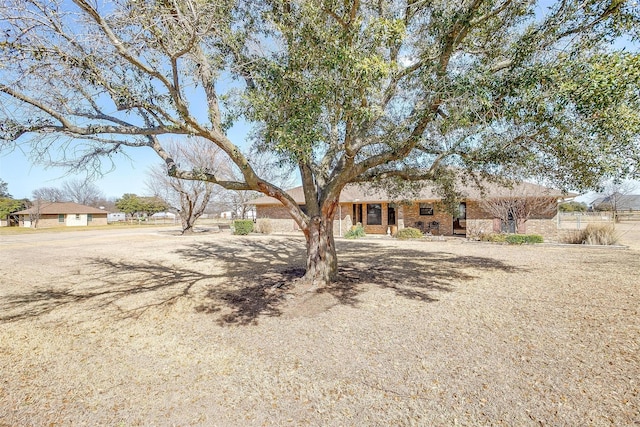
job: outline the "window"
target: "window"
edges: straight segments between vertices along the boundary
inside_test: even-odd
[[[430,203],[420,203],[419,206],[419,215],[424,216],[430,216],[434,215],[433,205]]]
[[[92,214],[88,214],[87,217],[87,221],[90,222],[91,222],[93,218],[92,219]]]
[[[381,204],[367,204],[367,225],[382,225],[382,208]]]
[[[64,223],[65,221],[65,215],[63,214],[59,214],[58,217],[58,222],[60,223]]]
[[[80,214],[75,214],[75,218],[76,220],[80,220]]]

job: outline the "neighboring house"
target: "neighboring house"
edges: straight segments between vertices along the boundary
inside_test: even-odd
[[[107,216],[107,222],[109,223],[118,222],[122,222],[126,221],[126,213],[120,212],[117,212],[113,213],[108,213]]]
[[[640,212],[640,195],[623,195],[618,193],[605,197],[601,197],[593,201],[591,205],[594,210],[598,210],[609,211],[614,210],[617,212]]]
[[[12,215],[18,215],[20,226],[44,228],[66,226],[86,226],[107,225],[107,212],[103,210],[70,202],[43,202],[28,209],[16,212]]]
[[[230,211],[225,211],[220,213],[220,218],[225,219],[252,219],[252,220],[256,218],[256,213],[254,209],[244,209],[244,218],[242,218],[243,214],[242,209],[240,209],[236,212]],[[254,204],[251,202],[246,202],[247,205],[251,206]]]
[[[169,219],[173,220],[176,218],[176,214],[171,212],[158,212],[151,215],[152,220],[153,219]]]
[[[426,185],[409,201],[400,197],[394,201],[383,191],[378,191],[356,184],[346,186],[341,193],[339,207],[334,222],[334,235],[341,236],[356,223],[362,223],[367,234],[392,234],[398,229],[414,227],[435,235],[451,236],[456,235],[465,236],[480,233],[511,231],[512,225],[489,213],[482,206],[482,199],[509,199],[524,197],[548,198],[551,209],[545,209],[545,213],[539,214],[533,213],[526,221],[518,222],[518,232],[540,234],[547,240],[558,240],[557,215],[557,205],[559,200],[576,196],[564,194],[560,191],[529,183],[519,183],[510,188],[502,187],[492,184],[486,184],[483,193],[477,187],[468,186],[457,189],[463,195],[455,216],[448,212],[432,186]],[[269,197],[262,197],[249,202],[256,207],[257,218],[271,218],[273,230],[283,232],[298,230],[297,226],[286,210],[276,199]],[[297,187],[287,191],[302,207],[304,203],[302,187]]]

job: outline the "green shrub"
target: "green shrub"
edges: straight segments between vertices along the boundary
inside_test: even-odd
[[[507,234],[505,241],[510,244],[526,244],[543,243],[543,237],[539,235],[531,234]]]
[[[481,241],[484,241],[498,243],[505,243],[506,241],[506,234],[498,233],[486,233],[479,236]]]
[[[255,227],[255,231],[259,233],[266,234],[271,234],[273,231],[273,227],[271,222],[270,219],[266,218],[260,218],[256,220]]]
[[[610,224],[600,225],[594,224],[590,224],[583,230],[578,231],[566,237],[563,242],[573,244],[600,245],[613,245],[617,244],[619,240],[619,236],[616,232],[614,226]]]
[[[544,239],[543,236],[535,234],[528,234],[530,235],[525,235],[527,236],[527,240],[525,243],[531,244],[535,244],[544,243]]]
[[[519,244],[528,244],[543,243],[543,237],[539,235],[533,234],[516,234],[494,233],[490,233],[488,234],[482,234],[479,238],[483,241],[498,243]]]
[[[505,236],[505,242],[511,244],[521,244],[525,243],[525,236],[521,234],[509,234]]]
[[[234,228],[234,234],[239,235],[247,235],[253,231],[254,224],[252,220],[234,220],[233,224]]]
[[[354,239],[366,236],[363,225],[359,223],[354,226],[346,233],[344,237],[350,239]]]
[[[415,228],[409,227],[400,230],[396,233],[395,237],[402,240],[407,239],[412,239],[421,238],[425,235],[419,230]]]

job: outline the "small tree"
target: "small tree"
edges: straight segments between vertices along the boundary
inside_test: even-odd
[[[135,194],[129,193],[125,193],[121,198],[116,200],[115,205],[117,209],[123,212],[129,216],[133,216],[135,213],[140,212],[140,201],[139,197]]]
[[[151,216],[156,213],[165,211],[168,207],[165,201],[160,198],[155,196],[149,197],[140,197],[141,204],[140,205],[140,212],[146,216]]]
[[[23,209],[27,206],[25,200],[16,200],[9,197],[0,197],[0,219],[8,219],[10,214]]]
[[[127,193],[120,199],[116,200],[115,205],[118,209],[131,217],[135,216],[139,219],[143,216],[149,216],[167,209],[166,203],[158,197],[140,197],[135,194]]]
[[[181,220],[182,234],[192,233],[195,222],[204,213],[208,206],[214,191],[221,191],[212,183],[202,181],[184,180],[167,176],[165,168],[161,165],[150,168],[147,186],[152,193],[166,202],[166,204],[178,212]],[[218,148],[207,143],[201,139],[188,139],[180,143],[174,141],[168,144],[167,148],[175,160],[185,167],[213,171],[217,174],[220,165],[222,154]]]
[[[486,212],[501,220],[503,227],[513,223],[513,228],[516,233],[519,233],[524,225],[531,217],[536,216],[543,217],[557,212],[557,197],[546,195],[544,193],[536,192],[532,193],[511,191],[509,195],[502,197],[487,198],[480,201],[480,207]]]
[[[558,208],[560,212],[565,212],[569,213],[574,212],[587,212],[588,208],[588,207],[585,203],[573,201],[569,201],[571,202],[565,202],[558,204]]]

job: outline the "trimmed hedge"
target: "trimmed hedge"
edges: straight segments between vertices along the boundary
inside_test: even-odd
[[[253,221],[251,220],[234,220],[233,224],[234,228],[234,234],[239,235],[247,235],[253,231],[254,225]]]
[[[409,239],[418,239],[424,237],[423,233],[418,229],[410,227],[408,227],[400,230],[396,233],[395,237],[402,240]]]
[[[531,234],[508,234],[506,237],[506,242],[510,244],[528,244],[543,243],[543,237],[539,235]]]
[[[543,243],[544,239],[541,235],[533,234],[515,234],[493,233],[480,235],[480,240],[497,243],[520,244],[530,244]]]

